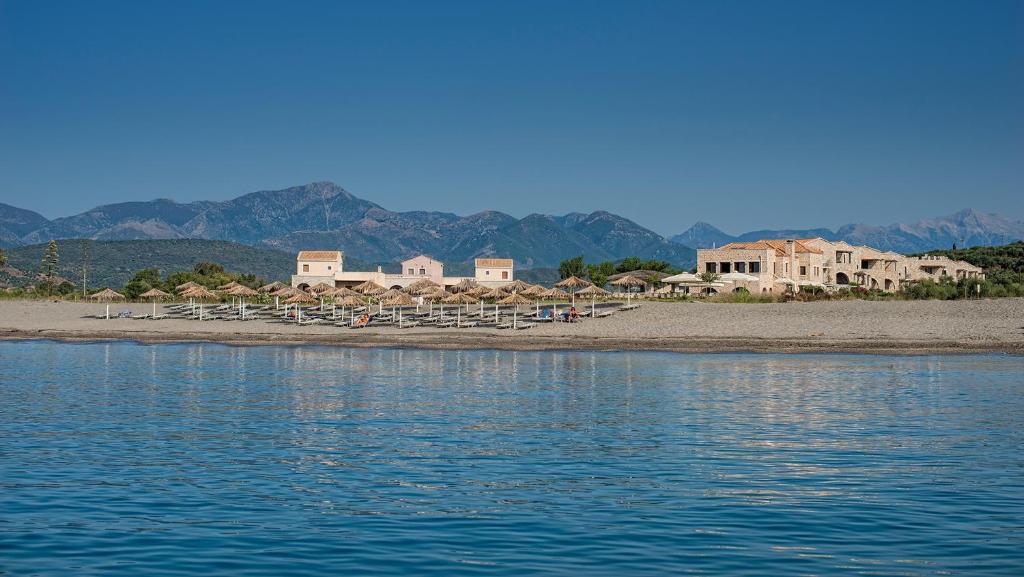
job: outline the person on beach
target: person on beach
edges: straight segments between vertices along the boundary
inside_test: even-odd
[[[369,324],[370,318],[369,314],[364,313],[364,314],[360,316],[357,320],[355,324],[356,327],[363,327]]]
[[[581,318],[577,311],[576,307],[573,306],[566,312],[562,314],[564,322],[577,322],[581,320]]]

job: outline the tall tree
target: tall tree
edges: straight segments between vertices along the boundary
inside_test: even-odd
[[[41,272],[43,286],[47,294],[50,294],[54,285],[55,278],[59,273],[59,253],[58,246],[55,240],[51,240],[44,251],[41,263]]]
[[[7,256],[5,251],[1,248],[0,249],[0,267],[5,267],[7,264]]]
[[[586,267],[584,263],[583,256],[579,254],[579,256],[561,261],[559,269],[560,278],[564,279],[572,276],[581,277],[585,276],[586,272]]]

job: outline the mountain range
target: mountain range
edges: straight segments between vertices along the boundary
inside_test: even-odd
[[[767,238],[821,237],[906,253],[946,248],[1004,244],[1024,238],[1024,223],[969,209],[945,217],[887,226],[852,224],[833,229],[757,230],[734,236],[701,221],[685,232],[668,239],[622,216],[603,211],[560,215],[532,214],[520,219],[494,210],[465,216],[435,211],[396,212],[355,196],[332,182],[318,182],[279,190],[254,192],[226,201],[177,202],[165,199],[102,205],[77,215],[49,220],[35,212],[0,203],[0,246],[12,247],[44,243],[52,239],[129,240],[164,239],[200,239],[228,241],[291,253],[301,249],[343,249],[348,257],[370,262],[392,263],[417,254],[427,254],[458,267],[478,257],[512,257],[520,269],[557,267],[561,260],[582,254],[588,262],[620,259],[631,256],[664,260],[685,269],[695,264],[695,248],[718,246],[729,242]]]
[[[835,230],[824,228],[768,230],[756,230],[737,235],[731,235],[705,222],[698,222],[685,232],[671,237],[672,241],[696,248],[709,248],[733,242],[741,242],[769,238],[808,238],[819,237],[833,241],[842,240],[854,245],[867,245],[883,250],[889,250],[905,254],[950,248],[954,245],[960,247],[1001,245],[1024,239],[1024,223],[1011,220],[995,214],[984,213],[971,209],[966,209],[944,217],[923,220],[910,224],[899,223],[883,226],[860,224],[847,224]]]
[[[661,259],[683,267],[695,263],[695,252],[625,218],[604,211],[558,216],[535,214],[519,219],[493,210],[467,216],[427,211],[395,212],[358,197],[327,181],[274,191],[260,191],[222,202],[179,203],[164,199],[103,205],[74,216],[48,220],[33,212],[0,204],[0,242],[9,246],[41,243],[53,239],[81,238],[99,240],[181,239],[188,238],[224,240],[292,252],[302,249],[343,249],[347,254],[370,262],[394,262],[420,253],[454,263],[468,262],[477,257],[513,257],[521,268],[556,267],[561,260],[582,254],[591,261],[616,260],[629,256]]]

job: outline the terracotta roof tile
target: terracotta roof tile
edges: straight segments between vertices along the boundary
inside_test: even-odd
[[[342,255],[342,251],[300,251],[297,256],[297,260],[304,261],[335,261],[341,259]]]

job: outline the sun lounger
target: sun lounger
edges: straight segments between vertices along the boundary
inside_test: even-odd
[[[409,321],[404,321],[399,325],[396,326],[399,328],[411,328],[415,327],[420,326],[420,322],[416,320]]]
[[[473,328],[479,326],[480,322],[478,321],[465,321],[456,324],[457,328]]]
[[[298,323],[303,326],[310,325],[316,325],[323,324],[324,320],[320,318],[314,317],[314,318],[303,319]]]
[[[456,322],[455,320],[447,319],[446,320],[438,321],[435,326],[439,328],[449,328],[455,326]]]
[[[148,319],[152,316],[148,313],[146,313],[136,316],[132,317],[130,317],[139,320],[143,320]]]
[[[150,320],[162,320],[168,318],[168,314],[159,314],[157,315],[149,316]]]
[[[531,322],[525,322],[521,323],[518,323],[514,328],[518,330],[522,330],[531,328],[535,326],[536,326],[536,324]]]
[[[596,316],[598,318],[604,318],[612,315],[617,311],[613,309],[608,309],[610,310],[599,311]]]
[[[513,323],[511,322],[503,322],[496,325],[495,324],[495,328],[500,329],[509,329],[513,327]]]
[[[636,309],[640,307],[640,304],[636,303],[632,304],[629,304],[623,305],[618,308],[619,311],[627,311]]]

